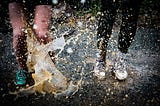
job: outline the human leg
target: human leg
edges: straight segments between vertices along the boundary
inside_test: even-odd
[[[24,34],[24,30],[26,26],[25,24],[26,22],[26,18],[24,13],[23,6],[21,3],[12,2],[10,3],[9,4],[9,14],[10,20],[13,30],[13,46],[15,54],[20,70],[18,72],[17,76],[17,80],[16,83],[20,85],[26,84],[26,75],[24,70],[27,70],[27,64],[26,66],[27,57],[26,52],[27,54],[27,50],[26,35]],[[19,78],[18,76],[19,74],[20,76]],[[21,77],[22,76],[24,77]]]
[[[103,0],[102,1],[101,0],[102,6],[101,10],[102,14],[99,21],[97,35],[98,42],[97,43],[98,51],[97,55],[96,64],[94,68],[94,71],[95,75],[101,79],[103,79],[105,77],[105,73],[103,72],[105,72],[106,56],[106,49],[108,41],[112,32],[112,28],[115,20],[115,18],[117,7],[117,3],[118,1],[113,2],[112,0]]]
[[[49,38],[49,31],[48,31],[51,18],[51,10],[52,6],[50,5],[37,5],[35,9],[34,25],[33,27],[37,38],[40,43],[43,44],[41,43],[45,44],[51,41],[52,40],[50,36]]]
[[[123,0],[122,3],[122,22],[119,35],[118,44],[119,42],[118,46],[119,52],[118,50],[117,57],[115,62],[115,66],[114,69],[115,67],[114,73],[115,71],[115,75],[119,80],[123,80],[127,78],[128,74],[127,75],[126,64],[127,64],[126,61],[126,53],[128,52],[128,48],[129,48],[132,42],[136,32],[137,24],[138,14],[141,2],[141,0],[137,1],[133,0]]]
[[[136,0],[123,0],[122,5],[122,22],[120,30],[118,42],[119,42],[119,47],[118,45],[119,50],[123,53],[127,53],[128,51],[128,49],[130,46],[136,33],[137,23],[138,17],[140,6],[142,0],[134,1]]]
[[[49,35],[49,27],[51,20],[52,13],[52,9],[51,0],[41,0],[41,2],[37,1],[36,5],[38,6],[35,7],[34,22],[33,28],[37,38],[41,45],[42,44],[46,44],[50,42],[51,40],[52,42],[52,38]],[[55,59],[54,55],[55,55],[54,51],[49,51],[49,53],[48,53],[51,58],[51,59],[54,63]]]

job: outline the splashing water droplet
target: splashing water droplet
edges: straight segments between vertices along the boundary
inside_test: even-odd
[[[73,52],[72,48],[68,48],[67,51],[69,54],[72,54]]]
[[[58,0],[52,0],[53,5],[54,4],[58,4]]]
[[[79,2],[84,3],[86,2],[86,0],[82,0]]]

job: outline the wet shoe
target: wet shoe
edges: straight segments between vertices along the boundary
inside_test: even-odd
[[[26,85],[27,81],[27,74],[25,70],[18,70],[16,73],[16,79],[15,84],[18,85],[23,86],[21,85]]]
[[[105,79],[105,65],[104,64],[106,63],[102,62],[97,62],[96,60],[96,64],[94,68],[94,74],[97,78],[101,80]]]
[[[115,77],[119,80],[125,80],[128,76],[128,74],[126,68],[126,54],[119,51],[117,54],[117,57],[115,61],[114,67],[114,71],[113,71],[115,75]]]
[[[101,80],[105,79],[105,69],[106,61],[105,63],[106,55],[106,51],[104,50],[98,50],[97,57],[94,69],[94,74],[97,78]]]

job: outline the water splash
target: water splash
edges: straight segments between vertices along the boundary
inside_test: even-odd
[[[35,36],[32,32],[32,29],[30,28],[26,29],[27,39],[28,55],[27,64],[29,71],[29,72],[33,72],[32,76],[35,82],[36,83],[32,86],[18,90],[20,91],[15,93],[19,95],[17,96],[21,96],[36,92],[45,93],[50,93],[55,94],[55,97],[57,97],[61,95],[71,95],[78,91],[78,89],[81,84],[82,79],[79,80],[77,84],[73,84],[73,81],[68,81],[66,77],[58,70],[52,61],[49,55],[49,51],[54,51],[58,49],[60,50],[56,55],[56,57],[63,51],[66,44],[70,42],[74,37],[71,38],[66,41],[65,40],[63,36],[59,38],[55,39],[51,42],[45,45],[40,45]]]

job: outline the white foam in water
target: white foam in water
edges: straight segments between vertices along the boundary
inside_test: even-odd
[[[65,41],[64,37],[62,35],[62,37],[54,39],[52,42],[52,45],[54,49],[55,50],[59,49],[63,49],[66,44]]]
[[[84,3],[86,2],[86,0],[82,0],[79,2]]]
[[[53,5],[54,4],[57,4],[58,2],[58,0],[52,0]]]
[[[79,21],[78,24],[77,22],[78,27],[83,27],[83,23]]]
[[[68,48],[67,51],[67,53],[72,54],[73,52],[72,48]]]

